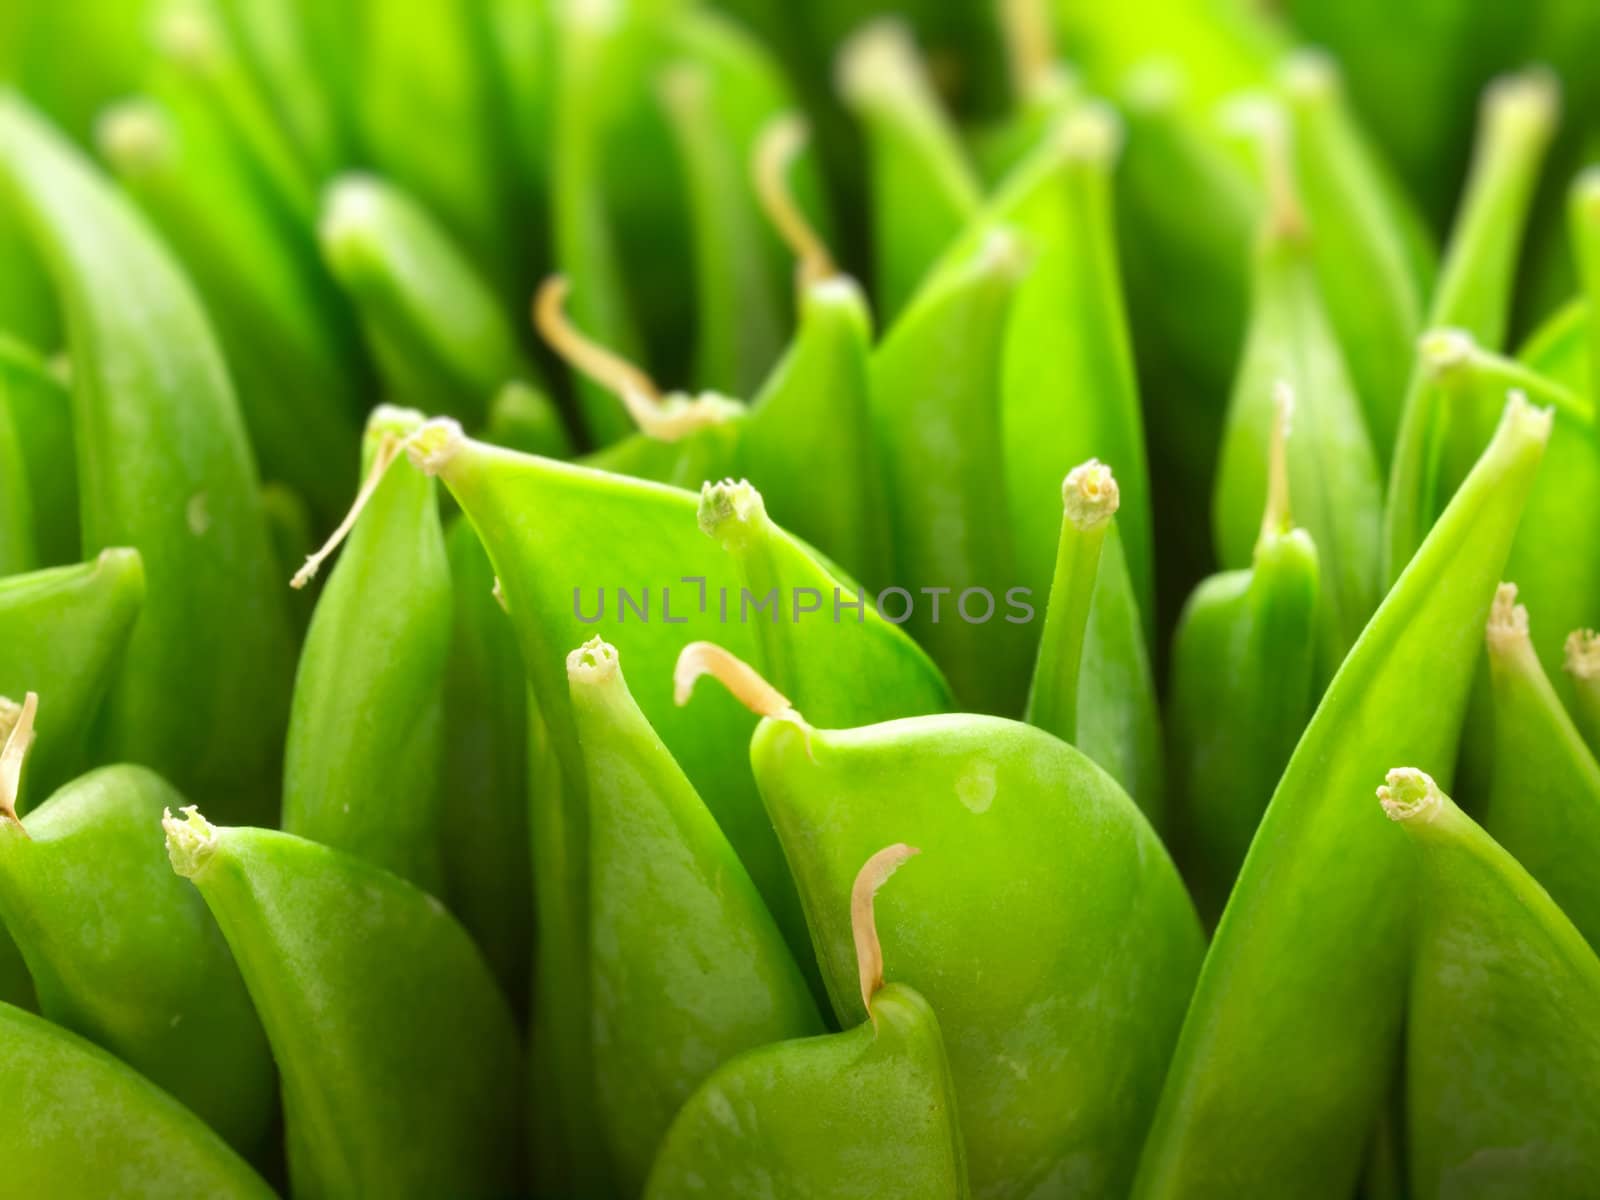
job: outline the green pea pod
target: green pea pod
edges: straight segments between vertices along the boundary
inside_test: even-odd
[[[876,607],[860,586],[840,578],[767,516],[762,496],[746,481],[725,480],[702,488],[698,516],[699,527],[735,558],[743,584],[742,594],[768,599],[770,615],[753,621],[759,665],[774,685],[825,723],[841,727],[947,710],[953,705],[949,688],[928,656]]]
[[[163,820],[173,869],[196,885],[233,951],[281,1072],[291,1191],[304,1196],[382,1195],[391,1197],[498,1196],[516,1192],[520,1178],[518,1089],[521,1052],[511,1014],[469,937],[432,898],[385,871],[339,851],[275,830],[212,826],[191,807]]]
[[[1386,467],[1391,458],[1415,342],[1421,331],[1428,275],[1418,269],[1412,248],[1421,238],[1407,232],[1420,227],[1420,218],[1407,210],[1349,111],[1337,65],[1321,52],[1300,52],[1289,58],[1280,75],[1290,124],[1295,181],[1312,231],[1312,253],[1320,292],[1338,339],[1380,463]]]
[[[1276,785],[1313,710],[1314,622],[1320,586],[1318,557],[1311,537],[1292,523],[1286,454],[1289,396],[1280,398],[1269,461],[1268,502],[1250,568],[1207,577],[1188,598],[1174,635],[1167,708],[1171,796],[1186,872],[1203,916],[1210,922],[1219,916]]]
[[[1600,1000],[1600,961],[1546,891],[1420,770],[1391,770],[1379,795],[1388,816],[1405,830],[1419,875],[1419,917],[1408,999],[1406,1046],[1407,1147],[1412,1195],[1583,1197],[1590,1193],[1599,1163],[1600,1128],[1591,1099],[1600,1076],[1600,1035],[1595,1016]],[[1540,805],[1548,798],[1529,791],[1523,800]]]
[[[981,184],[929,81],[908,27],[892,19],[878,19],[855,33],[841,51],[836,72],[841,95],[865,130],[869,160],[875,297],[881,318],[889,326],[906,309],[923,278],[945,248],[980,210]]]
[[[70,396],[65,380],[69,369],[50,365],[34,348],[0,331],[0,418],[9,417],[18,445],[25,471],[32,514],[32,531],[41,566],[56,566],[75,561],[79,554],[79,508]]]
[[[511,624],[497,602],[493,570],[470,524],[457,518],[445,534],[453,594],[453,634],[443,682],[443,767],[440,781],[442,811],[460,818],[443,821],[442,839],[447,897],[452,908],[477,942],[516,1012],[527,1012],[532,916],[528,826],[528,720],[525,677]]]
[[[441,830],[445,797],[439,786],[443,743],[443,683],[452,630],[451,576],[433,481],[409,469],[389,470],[401,443],[424,419],[416,412],[383,406],[369,420],[365,450],[368,480],[350,541],[316,605],[297,671],[285,755],[282,823],[284,830],[364,858],[435,894],[442,894]],[[293,581],[298,588],[308,580],[327,551],[312,556]]]
[[[715,822],[632,699],[613,648],[596,637],[570,655],[567,664],[573,707],[585,763],[588,802],[590,963],[596,1090],[620,1194],[638,1195],[672,1117],[703,1079],[732,1056],[756,1046],[821,1032],[821,1022],[806,983],[757,891]]]
[[[326,191],[318,228],[324,258],[360,311],[364,329],[390,395],[401,401],[441,410],[475,425],[482,424],[494,392],[510,379],[538,383],[537,371],[522,349],[496,295],[426,210],[400,189],[370,175],[344,175]]]
[[[43,1016],[109,1050],[187,1106],[241,1154],[262,1155],[277,1114],[276,1078],[267,1042],[229,950],[198,896],[171,872],[156,832],[163,809],[183,801],[168,784],[144,768],[117,765],[92,772],[61,789],[19,823],[0,818],[0,915],[28,965]]]
[[[941,667],[962,703],[984,712],[1019,711],[1026,687],[1028,641],[1026,627],[995,620],[979,623],[950,608],[966,604],[969,593],[987,594],[989,612],[1015,582],[1005,494],[995,481],[1004,478],[1000,394],[1007,320],[1020,271],[1020,248],[1006,232],[996,231],[959,268],[942,275],[920,293],[877,348],[870,367],[874,420],[882,459],[896,563],[896,585],[912,593],[906,627]]]
[[[1582,292],[1582,303],[1587,319],[1583,322],[1587,337],[1584,364],[1588,369],[1582,382],[1574,381],[1573,385],[1594,402],[1597,397],[1590,381],[1595,375],[1595,363],[1600,363],[1600,321],[1595,315],[1600,309],[1600,167],[1592,166],[1584,170],[1573,183],[1569,192],[1569,226]]]
[[[1267,497],[1269,451],[1276,390],[1287,383],[1295,398],[1295,419],[1306,431],[1288,443],[1288,475],[1301,520],[1320,555],[1323,583],[1318,624],[1318,676],[1328,678],[1358,637],[1381,596],[1378,577],[1383,499],[1382,481],[1375,450],[1320,291],[1311,254],[1312,241],[1288,179],[1282,178],[1256,255],[1253,309],[1248,339],[1231,398],[1219,463],[1213,513],[1218,558],[1227,570],[1250,566]],[[1270,172],[1287,171],[1287,162],[1271,162]]]
[[[530,383],[514,380],[500,387],[490,400],[484,437],[490,442],[525,453],[538,454],[550,457],[569,457],[572,451],[571,440],[560,414],[545,393]]]
[[[214,112],[190,97],[187,108],[146,99],[128,100],[108,110],[97,127],[97,144],[124,186],[181,260],[205,300],[238,387],[240,406],[265,475],[291,485],[313,500],[321,517],[332,524],[350,490],[364,380],[363,364],[347,349],[356,329],[350,313],[320,264],[309,235],[265,197],[238,147],[230,143]]]
[[[115,547],[101,552],[94,561],[0,579],[0,695],[18,703],[28,691],[39,694],[44,715],[37,744],[30,758],[27,795],[46,796],[91,764],[90,732],[123,658],[145,595],[145,575],[139,552]]]
[[[313,531],[313,519],[307,502],[296,492],[282,484],[268,483],[262,487],[262,503],[272,542],[277,570],[281,577],[291,577],[316,548]],[[290,600],[290,612],[295,634],[303,641],[314,609],[315,595],[309,591],[297,590]]]
[[[1156,835],[1119,787],[1081,753],[1040,730],[998,718],[967,715],[929,716],[843,730],[814,729],[749,668],[712,648],[690,647],[679,667],[684,696],[698,674],[713,673],[764,717],[750,749],[759,786],[798,883],[835,1013],[845,1026],[865,1020],[848,897],[859,864],[893,837],[912,838],[928,858],[898,889],[884,914],[896,931],[895,970],[939,1012],[956,1092],[974,1193],[999,1197],[1037,1194],[1040,1189],[1090,1196],[1119,1194],[1126,1188],[1203,944],[1191,904]],[[1025,930],[997,923],[990,905],[997,871],[1005,877],[1007,902],[1031,914]]]
[[[1592,945],[1600,943],[1600,892],[1590,866],[1600,848],[1600,766],[1559,698],[1531,646],[1527,608],[1516,604],[1517,585],[1501,584],[1487,627],[1488,662],[1492,688],[1492,778],[1483,812],[1483,828],[1541,884]]]
[[[0,185],[49,259],[72,339],[73,408],[86,553],[114,544],[133,545],[143,557],[148,583],[145,606],[108,705],[107,756],[153,765],[189,795],[221,795],[231,812],[264,814],[271,805],[292,660],[290,627],[271,578],[272,554],[246,438],[221,356],[194,295],[148,227],[65,142],[15,99],[0,101]],[[138,306],[124,301],[137,288]]]
[[[664,1139],[644,1193],[648,1200],[719,1195],[785,1195],[801,1200],[857,1195],[914,1200],[963,1200],[970,1195],[953,1081],[937,1019],[927,1001],[911,987],[882,981],[882,954],[873,919],[872,896],[885,877],[916,850],[903,845],[890,846],[869,859],[852,892],[852,908],[869,1020],[848,1032],[769,1045],[744,1053],[715,1071],[686,1102]]]
[[[1496,436],[1344,662],[1294,751],[1243,864],[1202,970],[1143,1154],[1134,1197],[1261,1195],[1348,1197],[1362,1164],[1362,1152],[1396,1062],[1409,923],[1403,859],[1352,801],[1386,761],[1420,761],[1445,772],[1453,761],[1475,661],[1466,648],[1475,645],[1549,433],[1551,417],[1513,396]],[[1218,1147],[1224,1130],[1253,1129],[1249,1142]],[[1428,679],[1428,703],[1418,705],[1415,683]]]
[[[130,1200],[185,1195],[271,1200],[275,1193],[205,1124],[163,1090],[94,1045],[49,1022],[6,1004],[0,1004],[0,1036],[7,1049],[0,1075],[0,1101],[9,1117],[0,1137],[0,1153],[5,1156],[7,1185],[21,1195],[116,1195]]]
[[[1580,395],[1589,395],[1591,386],[1589,307],[1586,298],[1577,298],[1564,305],[1533,331],[1518,350],[1517,359],[1529,368]]]
[[[20,435],[7,405],[0,409],[0,575],[30,571],[39,564],[29,469]],[[35,470],[46,470],[48,463],[35,463]]]
[[[1569,635],[1564,648],[1563,670],[1571,685],[1573,695],[1572,714],[1591,750],[1600,756],[1600,637],[1591,629],[1579,629]]]

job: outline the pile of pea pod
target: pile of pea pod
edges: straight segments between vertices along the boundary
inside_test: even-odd
[[[1561,0],[1119,0],[9,0],[0,10],[0,1195],[42,1200],[184,1197],[890,1200],[1572,1198],[1600,1196],[1600,175],[1600,6]]]

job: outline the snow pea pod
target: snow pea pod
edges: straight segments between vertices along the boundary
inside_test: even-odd
[[[365,448],[367,482],[351,516],[359,518],[315,608],[297,671],[285,753],[282,825],[285,830],[364,858],[437,895],[442,892],[440,767],[443,751],[443,681],[452,633],[452,594],[449,564],[433,480],[408,469],[390,470],[402,440],[423,422],[422,414],[382,405],[369,420]],[[327,552],[314,554],[293,581],[297,588],[308,580]]]
[[[982,186],[926,75],[909,29],[899,21],[880,17],[854,34],[840,51],[836,75],[841,96],[863,127],[869,154],[874,292],[878,309],[886,325],[895,321],[911,300],[922,279],[951,240],[979,212]]]
[[[140,554],[128,548],[105,549],[91,562],[0,579],[0,695],[18,703],[27,691],[39,694],[46,715],[30,760],[28,795],[44,797],[91,764],[90,731],[123,658],[145,596],[145,576]]]
[[[521,1052],[512,1018],[488,968],[462,928],[429,896],[389,873],[337,850],[276,830],[213,826],[192,807],[163,819],[172,867],[198,888],[234,954],[281,1071],[290,1185],[295,1196],[496,1196],[514,1193],[520,1181],[518,1080]]]
[[[166,782],[145,768],[115,765],[80,776],[18,822],[0,817],[0,917],[21,951],[35,986],[42,1016],[103,1046],[188,1107],[240,1153],[253,1158],[263,1153],[277,1110],[276,1078],[266,1040],[226,944],[198,896],[170,871],[156,830],[163,809],[183,800]],[[195,1044],[207,1047],[204,1056],[191,1052]]]
[[[15,433],[31,506],[34,544],[41,567],[75,562],[79,554],[79,508],[70,396],[66,382],[69,372],[64,359],[52,366],[33,347],[0,331],[0,422],[8,418]]]
[[[672,1117],[706,1076],[740,1051],[822,1031],[815,1002],[773,919],[715,821],[630,696],[615,649],[596,637],[567,657],[567,672],[585,768],[588,805],[590,986],[597,1103],[607,1135],[617,1189],[621,1195],[638,1195]]]
[[[920,992],[939,1015],[960,1110],[973,1194],[985,1197],[1122,1194],[1126,1189],[1203,945],[1199,924],[1176,872],[1152,829],[1120,788],[1081,753],[1041,730],[992,716],[935,715],[849,729],[815,729],[743,663],[691,645],[680,662],[679,686],[686,699],[695,677],[708,671],[764,716],[750,748],[759,786],[802,894],[834,1012],[844,1026],[866,1019],[848,896],[860,863],[896,835],[913,840],[926,854],[884,906],[885,922],[895,929],[895,974]],[[998,917],[995,870],[1005,874],[1004,908],[1030,914],[1024,930]]]
[[[147,575],[146,601],[109,700],[106,745],[111,756],[154,766],[188,794],[219,795],[231,812],[265,814],[276,790],[277,757],[289,687],[292,636],[284,607],[271,583],[272,554],[246,438],[221,356],[194,294],[147,226],[84,160],[18,100],[0,100],[0,183],[49,261],[73,343],[73,404],[85,553],[122,543],[140,550]]]
[[[1564,648],[1563,670],[1571,684],[1574,698],[1573,714],[1591,750],[1600,755],[1600,637],[1593,630],[1579,629],[1569,635]]]
[[[1275,787],[1313,710],[1314,621],[1320,586],[1319,562],[1312,538],[1292,522],[1285,442],[1289,435],[1291,395],[1280,392],[1270,453],[1268,499],[1250,568],[1209,576],[1188,598],[1174,635],[1168,704],[1170,783],[1183,864],[1203,916],[1212,921],[1219,916]]]
[[[1501,584],[1485,631],[1492,691],[1492,774],[1482,814],[1483,828],[1542,885],[1591,945],[1600,945],[1600,893],[1591,867],[1600,849],[1600,766],[1553,688],[1530,642],[1528,609],[1516,603],[1516,584]]]
[[[185,1195],[225,1197],[229,1200],[271,1200],[275,1193],[205,1124],[163,1090],[99,1048],[49,1022],[7,1004],[0,1004],[0,1037],[7,1050],[0,1071],[0,1102],[9,1117],[0,1135],[0,1151],[6,1162],[6,1184],[20,1195],[114,1195],[135,1200]]]
[[[1021,269],[1021,250],[1010,234],[996,230],[960,265],[921,291],[875,351],[871,365],[873,416],[883,465],[895,557],[895,583],[912,594],[906,627],[946,673],[962,703],[983,712],[1019,711],[1026,688],[1028,641],[1026,625],[970,619],[964,608],[970,595],[985,596],[989,617],[1016,581],[1005,494],[994,482],[1004,477],[1000,397],[1006,326]]]
[[[882,955],[871,906],[877,888],[915,849],[899,843],[876,853],[862,868],[852,892],[852,914],[868,1020],[847,1032],[766,1046],[741,1055],[714,1072],[686,1102],[664,1139],[644,1193],[648,1200],[717,1195],[783,1195],[803,1200],[859,1195],[910,1200],[963,1199],[970,1196],[954,1086],[937,1019],[924,997],[903,983],[884,983]]]
[[[1420,761],[1445,772],[1453,761],[1483,622],[1549,434],[1551,418],[1514,395],[1492,442],[1340,668],[1289,761],[1243,864],[1204,964],[1145,1148],[1134,1197],[1253,1195],[1348,1196],[1361,1166],[1363,1149],[1396,1062],[1409,923],[1404,859],[1350,800],[1387,761]],[[1219,1156],[1216,1139],[1242,1127],[1254,1130],[1248,1144]],[[1414,683],[1429,679],[1429,704],[1417,705]]]
[[[1386,814],[1404,830],[1419,873],[1419,922],[1407,1002],[1406,1066],[1407,1146],[1412,1196],[1573,1197],[1589,1195],[1600,1161],[1600,1122],[1592,1100],[1600,1074],[1600,960],[1547,892],[1421,771],[1403,768],[1390,771],[1378,793]],[[1531,792],[1524,799],[1541,805],[1547,798]]]

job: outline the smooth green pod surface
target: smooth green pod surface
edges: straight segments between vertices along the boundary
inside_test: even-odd
[[[22,442],[8,405],[0,408],[0,575],[29,571],[38,565],[38,553],[28,466],[24,456]],[[47,463],[36,463],[36,470],[47,470]]]
[[[1444,774],[1453,763],[1483,621],[1549,434],[1551,417],[1513,398],[1494,440],[1337,673],[1279,781],[1208,952],[1141,1161],[1134,1195],[1141,1198],[1284,1194],[1341,1197],[1349,1195],[1398,1050],[1410,915],[1405,862],[1358,802],[1366,780],[1394,761],[1423,762]],[[1253,1130],[1249,1141],[1219,1156],[1218,1141],[1241,1127]],[[1415,682],[1429,680],[1429,704],[1416,704]]]
[[[511,1014],[470,938],[436,900],[385,871],[326,846],[274,830],[212,826],[191,808],[164,821],[173,868],[196,885],[233,951],[281,1072],[290,1181],[296,1196],[489,1197],[513,1193],[520,1182],[519,1077],[522,1053]]]
[[[382,406],[369,421],[366,448],[369,477],[378,480],[316,606],[297,671],[285,757],[282,826],[287,831],[361,857],[437,894],[442,893],[441,814],[446,799],[439,786],[443,743],[443,679],[452,636],[452,593],[450,572],[434,481],[402,464],[385,469],[400,452],[399,443],[422,422],[421,414]],[[300,584],[318,560],[315,556],[295,579]]]
[[[1572,714],[1591,750],[1600,756],[1600,637],[1591,629],[1578,629],[1569,634],[1564,649],[1563,672],[1571,682],[1573,694]]]
[[[7,1049],[0,1073],[0,1103],[11,1118],[0,1132],[0,1153],[5,1159],[7,1187],[23,1195],[112,1195],[153,1200],[178,1195],[226,1197],[230,1200],[271,1200],[275,1193],[206,1125],[164,1091],[104,1051],[53,1024],[7,1004],[0,1004],[0,1038]]]
[[[0,420],[9,417],[23,468],[17,477],[26,479],[30,501],[33,544],[41,566],[63,565],[78,559],[80,539],[78,495],[70,396],[66,383],[68,372],[64,359],[53,365],[31,347],[0,330]]]

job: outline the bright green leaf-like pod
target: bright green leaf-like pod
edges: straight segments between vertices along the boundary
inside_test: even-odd
[[[18,475],[27,481],[34,547],[42,566],[64,565],[78,559],[80,536],[77,479],[72,426],[71,399],[66,383],[68,368],[52,366],[35,349],[0,331],[0,423],[9,417],[23,466]],[[15,486],[10,479],[4,486]]]
[[[7,1187],[22,1195],[108,1195],[151,1200],[178,1195],[227,1197],[231,1200],[270,1200],[276,1194],[204,1123],[163,1090],[99,1048],[53,1024],[6,1004],[0,1004],[0,1037],[7,1050],[0,1071],[0,1100],[9,1118],[0,1135],[0,1154],[5,1155]],[[184,1052],[203,1061],[204,1049],[189,1045]]]
[[[1571,684],[1573,692],[1573,715],[1590,749],[1600,756],[1600,638],[1593,630],[1581,629],[1572,631],[1565,643],[1563,669]]]
[[[834,1011],[844,1026],[866,1020],[848,897],[860,863],[895,836],[910,840],[927,854],[882,907],[885,923],[894,928],[894,974],[919,991],[939,1015],[956,1090],[974,1194],[999,1198],[1053,1192],[1089,1197],[1125,1192],[1204,943],[1189,898],[1154,832],[1120,788],[1080,752],[1039,730],[1000,718],[943,714],[842,730],[815,729],[751,669],[715,647],[687,649],[678,676],[685,693],[697,675],[711,673],[763,717],[750,750],[758,782],[799,887]],[[1009,912],[1028,912],[1027,922],[1009,922]]]
[[[1299,52],[1288,59],[1280,74],[1289,119],[1295,181],[1312,233],[1312,251],[1318,282],[1381,465],[1387,466],[1391,457],[1416,339],[1421,332],[1426,290],[1431,284],[1432,262],[1418,262],[1417,246],[1426,246],[1419,216],[1407,208],[1397,185],[1387,176],[1349,111],[1337,65],[1321,52]]]
[[[1489,672],[1492,685],[1492,775],[1482,815],[1484,828],[1545,888],[1591,945],[1600,945],[1600,884],[1592,867],[1600,848],[1600,766],[1553,688],[1530,643],[1528,610],[1516,603],[1517,585],[1501,584],[1487,626]]]
[[[874,922],[873,893],[915,849],[898,843],[874,854],[863,867],[852,890],[852,917],[868,1021],[843,1033],[769,1045],[740,1055],[711,1075],[683,1106],[661,1146],[644,1193],[648,1200],[735,1195],[781,1194],[800,1200],[825,1200],[849,1194],[908,1200],[963,1200],[970,1195],[954,1086],[937,1019],[925,998],[905,984],[884,984],[882,952]]]
[[[319,263],[309,235],[264,194],[248,163],[204,102],[189,96],[187,106],[169,107],[149,99],[128,100],[106,111],[97,127],[98,146],[123,185],[179,257],[204,298],[238,388],[240,406],[264,472],[311,497],[321,518],[332,523],[350,489],[365,371],[349,347],[356,328],[352,316]]]
[[[1419,916],[1407,1004],[1405,1076],[1410,1194],[1416,1196],[1544,1197],[1576,1200],[1591,1193],[1600,1162],[1600,1121],[1592,1101],[1600,1075],[1600,960],[1545,890],[1420,770],[1392,769],[1379,793],[1386,814],[1404,829],[1419,871]],[[1542,805],[1547,798],[1529,790],[1523,800]]]
[[[841,51],[837,71],[840,94],[864,127],[869,157],[875,295],[881,319],[890,326],[910,302],[924,276],[952,240],[980,210],[981,184],[921,65],[910,31],[897,20],[879,19],[854,34]]]
[[[512,627],[498,600],[498,588],[488,558],[468,521],[456,519],[446,535],[453,599],[453,634],[443,682],[443,764],[440,780],[445,887],[447,901],[479,945],[516,1012],[527,1012],[533,908],[528,835],[528,739],[527,684]]]
[[[663,1136],[679,1108],[706,1076],[734,1055],[754,1047],[820,1032],[823,1026],[805,980],[754,886],[716,823],[630,696],[614,649],[596,637],[567,657],[567,673],[586,773],[588,806],[590,986],[597,1104],[610,1148],[613,1178],[621,1195],[639,1194]]]
[[[1025,625],[1006,622],[1007,593],[1016,582],[1005,492],[995,482],[1003,477],[1000,388],[1007,321],[1024,261],[1016,239],[997,230],[957,267],[941,273],[910,305],[875,351],[871,366],[873,414],[883,464],[895,559],[895,585],[905,591],[906,627],[940,665],[962,703],[979,711],[1014,712],[1021,709],[1026,687],[1028,639]]]
[[[182,1102],[241,1153],[253,1158],[264,1155],[277,1114],[276,1078],[267,1042],[226,943],[196,893],[171,873],[157,832],[163,809],[183,802],[171,786],[144,768],[117,765],[83,775],[18,822],[0,814],[0,916],[25,958],[44,1017],[101,1045]]]
[[[437,901],[384,870],[326,846],[273,830],[212,826],[191,807],[163,820],[173,869],[197,886],[233,952],[282,1074],[290,1185],[295,1194],[308,1196],[485,1197],[514,1193],[520,1181],[519,1078],[522,1053],[511,1016],[486,965],[466,934]]]
[[[1174,635],[1168,709],[1169,778],[1181,860],[1203,916],[1210,922],[1219,916],[1268,802],[1314,707],[1315,618],[1320,586],[1318,556],[1310,536],[1292,522],[1285,442],[1289,436],[1292,396],[1285,391],[1279,396],[1269,463],[1268,502],[1250,568],[1209,576],[1188,598]]]
[[[1348,1197],[1398,1052],[1410,913],[1404,860],[1359,802],[1365,780],[1395,761],[1422,762],[1445,773],[1453,762],[1483,622],[1550,432],[1551,417],[1514,396],[1493,441],[1335,676],[1276,788],[1207,955],[1140,1165],[1136,1198],[1271,1195]],[[1252,1137],[1219,1155],[1218,1139],[1243,1127]],[[1418,679],[1428,679],[1428,703],[1418,704]]]
[[[452,633],[452,588],[435,484],[403,463],[390,470],[406,438],[424,421],[420,413],[383,406],[369,420],[364,454],[367,480],[352,513],[349,543],[317,603],[298,666],[285,756],[282,823],[284,830],[364,858],[435,894],[442,894],[441,814],[446,798],[439,785],[443,743],[443,681]],[[302,587],[326,555],[326,549],[308,559],[293,583]]]
[[[134,546],[143,557],[148,584],[145,606],[108,704],[107,755],[152,765],[188,794],[213,795],[232,812],[263,815],[270,811],[292,660],[290,627],[272,577],[272,554],[246,439],[222,359],[194,294],[143,221],[51,130],[16,100],[0,101],[0,186],[48,257],[73,344],[73,407],[86,553],[117,544]]]
[[[122,660],[145,596],[145,576],[139,553],[128,548],[106,549],[92,562],[0,579],[0,698],[19,705],[27,692],[38,693],[44,716],[29,764],[27,788],[22,798],[44,797],[91,765],[90,731]]]

